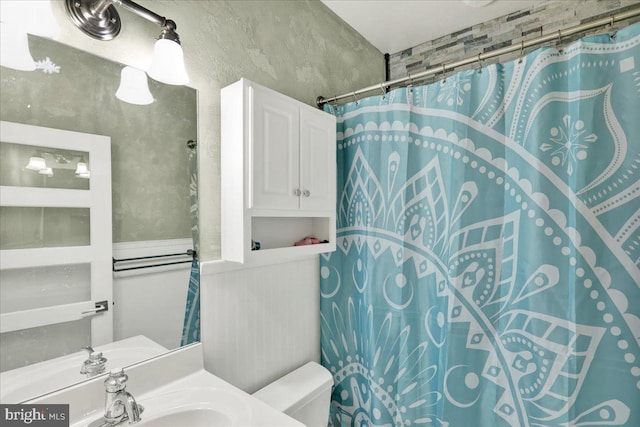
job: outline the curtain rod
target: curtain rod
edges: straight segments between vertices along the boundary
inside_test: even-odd
[[[444,63],[413,75],[409,74],[405,77],[387,81],[344,94],[325,99],[324,97],[319,96],[316,101],[319,108],[328,103],[351,97],[355,98],[359,95],[378,90],[386,94],[386,88],[399,85],[403,83],[421,79],[428,76],[447,72],[459,67],[520,50],[564,37],[603,26],[610,25],[640,15],[640,6],[639,7],[614,15],[564,29],[545,35],[528,40],[524,40],[517,44],[504,47],[489,52],[483,53],[448,64]]]

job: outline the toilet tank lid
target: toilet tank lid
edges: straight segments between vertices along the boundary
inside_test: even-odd
[[[330,390],[333,385],[333,378],[329,371],[315,362],[310,362],[295,370],[254,393],[253,396],[282,412],[292,412],[303,406],[326,390]]]

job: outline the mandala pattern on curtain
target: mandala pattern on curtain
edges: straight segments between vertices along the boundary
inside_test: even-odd
[[[335,381],[330,422],[335,426],[458,426],[462,427],[545,426],[640,426],[640,24],[619,31],[616,37],[592,35],[563,49],[541,48],[518,61],[459,73],[431,85],[400,89],[339,107],[327,107],[338,120],[338,250],[321,258],[321,297],[322,363],[332,372]]]

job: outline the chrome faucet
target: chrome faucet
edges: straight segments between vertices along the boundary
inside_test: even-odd
[[[140,415],[145,408],[138,404],[132,395],[125,390],[128,377],[121,368],[112,370],[107,378],[104,382],[106,392],[105,401],[105,412],[102,418],[90,423],[88,427],[110,427],[118,425],[128,421],[129,425],[139,422],[141,418]]]
[[[87,346],[82,349],[89,351],[89,358],[84,361],[79,374],[86,374],[88,378],[95,376],[104,372],[106,367],[107,358],[103,356],[102,352],[96,352],[91,346]]]

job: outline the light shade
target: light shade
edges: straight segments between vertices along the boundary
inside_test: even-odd
[[[28,3],[30,8],[29,19],[26,30],[28,33],[44,37],[53,38],[57,36],[60,32],[60,28],[53,13],[51,1],[49,0],[31,0],[27,2],[22,1],[22,3]]]
[[[39,171],[39,175],[40,174],[50,177],[53,176],[53,171],[51,168],[47,167]]]
[[[190,81],[185,68],[182,48],[177,42],[167,39],[158,39],[154,46],[154,53],[151,65],[146,73],[155,80],[163,83],[175,85],[185,85]]]
[[[16,25],[0,22],[0,66],[23,71],[32,71],[37,68],[29,50],[27,34],[19,29]]]
[[[147,76],[144,72],[133,67],[125,66],[121,72],[121,76],[120,85],[115,95],[119,99],[125,102],[138,105],[146,105],[151,104],[154,100],[152,95],[149,90]],[[81,163],[77,163],[79,168]]]
[[[24,32],[44,37],[53,38],[59,34],[60,28],[53,13],[51,0],[0,0],[0,16],[2,16],[2,21],[11,25],[18,27]]]
[[[40,157],[30,157],[29,161],[25,168],[27,169],[36,171],[40,171],[47,168],[46,163],[44,158]]]
[[[75,172],[76,175],[84,174],[89,173],[86,163],[82,162],[78,162],[77,165]]]

